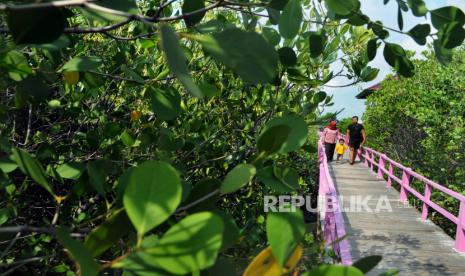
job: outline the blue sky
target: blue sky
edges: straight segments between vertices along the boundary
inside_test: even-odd
[[[323,89],[328,93],[334,95],[334,106],[327,108],[326,112],[333,112],[344,109],[338,118],[350,117],[354,115],[361,117],[365,109],[364,100],[359,100],[354,97],[364,88],[374,85],[385,78],[386,75],[392,72],[389,65],[385,63],[382,53],[382,45],[375,59],[369,65],[380,69],[380,73],[374,81],[370,82],[343,88],[327,88]],[[397,2],[393,0],[386,6],[383,5],[383,0],[361,0],[361,10],[373,20],[380,20],[386,26],[398,29],[397,18]],[[408,36],[390,32],[390,36],[387,41],[397,43],[407,49],[414,50],[417,52],[417,57],[421,57],[421,53],[427,47],[418,45]],[[452,5],[457,6],[465,11],[465,0],[425,0],[428,9],[432,10],[440,7]],[[429,21],[429,18],[419,17],[414,17],[410,11],[407,13],[403,13],[404,23],[404,31],[408,30],[417,24]],[[330,81],[329,85],[342,85],[350,83],[352,81],[342,77]],[[333,68],[341,68],[340,64],[335,64]]]

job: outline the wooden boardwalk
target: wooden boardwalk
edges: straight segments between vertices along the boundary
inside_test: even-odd
[[[399,269],[399,275],[465,275],[465,255],[458,253],[454,250],[454,240],[445,234],[440,228],[429,221],[422,221],[420,212],[414,208],[407,206],[399,201],[399,193],[393,188],[388,188],[386,181],[377,178],[375,173],[360,163],[350,166],[345,159],[342,163],[331,162],[329,166],[330,172],[339,195],[343,196],[342,206],[345,210],[351,206],[350,200],[352,195],[352,207],[358,196],[371,196],[371,200],[366,201],[372,212],[368,210],[357,212],[344,212],[345,227],[348,235],[347,239],[350,245],[350,250],[354,261],[364,256],[377,255],[382,255],[383,259],[376,269],[367,275],[376,275],[389,269]],[[387,201],[392,208],[392,212],[388,212],[385,208],[375,211],[376,207],[387,207]],[[382,205],[378,205],[380,196],[384,196],[384,201]]]

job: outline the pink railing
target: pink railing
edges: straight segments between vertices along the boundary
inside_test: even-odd
[[[401,164],[394,161],[384,154],[367,147],[362,147],[358,154],[359,158],[364,160],[364,165],[374,171],[377,166],[377,177],[380,178],[387,176],[387,185],[391,188],[393,180],[400,185],[400,201],[407,202],[409,193],[422,201],[422,213],[421,217],[424,221],[428,218],[429,208],[431,208],[445,217],[456,225],[455,249],[460,252],[465,252],[465,196],[449,189],[439,184],[434,182],[415,172],[410,168],[406,167]],[[460,204],[458,216],[456,216],[437,204],[430,200],[433,189],[438,190],[459,201]],[[412,178],[421,181],[424,185],[424,193],[422,194],[410,186]],[[401,178],[397,177],[394,172],[394,168],[401,170],[402,174]],[[386,164],[388,167],[386,170]]]
[[[323,198],[324,208],[319,207],[320,213],[322,218],[324,217],[323,233],[327,245],[332,246],[334,251],[339,257],[341,259],[341,263],[345,265],[352,265],[352,259],[348,241],[344,237],[346,233],[344,225],[344,220],[341,211],[341,207],[338,200],[338,195],[333,182],[331,175],[330,175],[324,147],[321,141],[319,141],[318,146],[319,172],[319,197]]]

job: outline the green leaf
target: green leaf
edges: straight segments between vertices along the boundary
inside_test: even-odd
[[[237,270],[234,263],[231,260],[223,258],[219,258],[213,267],[208,270],[208,275],[213,276],[213,275],[230,276],[237,276],[238,274]]]
[[[237,241],[240,235],[239,230],[232,216],[224,212],[217,210],[212,211],[223,219],[224,230],[223,233],[223,237],[221,245],[221,251],[225,250],[233,246]]]
[[[75,180],[79,178],[82,174],[86,168],[85,164],[77,162],[70,162],[61,165],[57,167],[56,171],[60,176],[61,177],[65,179],[71,179]]]
[[[124,130],[120,136],[120,138],[124,145],[128,147],[132,147],[136,146],[136,141],[128,130]]]
[[[326,41],[326,39],[324,34],[319,32],[310,32],[309,39],[310,47],[310,51],[311,57],[315,58],[322,54],[323,52]]]
[[[372,28],[372,30],[379,38],[384,40],[385,39],[389,36],[389,32],[383,28],[382,22],[378,21],[374,22],[376,23],[371,23],[371,21],[368,25],[371,30]]]
[[[386,41],[384,51],[384,57],[388,64],[395,68],[397,72],[406,77],[410,77],[414,75],[414,66],[412,62],[407,58],[404,49],[400,45],[392,43],[387,43]]]
[[[220,20],[214,19],[198,25],[194,28],[200,33],[213,33],[222,31],[226,26],[224,22]]]
[[[279,19],[279,31],[282,37],[289,39],[294,38],[297,34],[299,32],[303,17],[302,8],[300,0],[289,0],[284,9]]]
[[[280,35],[279,34],[276,30],[272,28],[265,27],[262,29],[262,33],[264,37],[267,41],[270,44],[274,46],[278,45],[281,39]]]
[[[278,25],[279,23],[279,19],[281,15],[279,10],[273,9],[268,7],[266,8],[269,18],[269,22],[273,25]]]
[[[50,95],[50,90],[43,80],[36,76],[28,76],[27,78],[19,82],[17,86],[16,93],[16,99],[17,101],[19,96],[25,102],[18,105],[18,101],[16,106],[21,107],[29,103],[34,105],[34,106],[46,100]]]
[[[358,260],[354,263],[351,265],[357,268],[362,272],[364,273],[368,273],[371,270],[382,260],[382,256],[377,255],[373,255],[373,256],[364,257],[364,258]]]
[[[407,0],[407,2],[414,15],[418,17],[425,16],[428,10],[423,0]]]
[[[17,163],[8,156],[4,156],[0,157],[0,170],[7,174],[13,171],[18,167]]]
[[[127,77],[128,77],[134,81],[140,84],[144,84],[145,82],[145,80],[137,73],[129,68],[124,64],[122,66],[121,64],[121,69]]]
[[[146,252],[153,258],[153,262],[158,266],[171,273],[178,274],[186,274],[196,272],[214,265],[221,246],[224,226],[222,218],[217,214],[210,212],[201,212],[189,216],[183,219],[169,229],[160,240],[160,242],[153,248],[147,249]]]
[[[9,77],[15,81],[20,81],[24,79],[29,75],[33,73],[31,67],[30,67],[26,58],[20,51],[12,50],[7,53],[4,57],[0,59],[0,66],[7,70]]]
[[[129,14],[138,14],[139,10],[135,0],[100,0],[94,4],[113,10]],[[121,15],[109,12],[105,12],[100,10],[95,10],[90,8],[86,8],[85,11],[86,15],[87,15],[98,20],[109,21],[121,21],[127,18],[127,15]]]
[[[289,47],[283,47],[278,50],[280,61],[284,66],[291,67],[297,64],[297,57],[294,51]]]
[[[244,185],[251,181],[255,174],[256,170],[254,166],[249,164],[241,164],[237,166],[227,174],[220,188],[220,192],[223,194],[226,194],[234,192],[239,189]]]
[[[199,86],[202,92],[205,97],[210,98],[221,95],[221,91],[214,85],[206,82],[204,82],[199,85]]]
[[[294,169],[286,167],[285,168],[281,168],[277,166],[273,166],[273,173],[276,179],[277,179],[288,188],[291,190],[295,190],[299,187],[298,180],[299,177],[297,172]]]
[[[56,233],[59,241],[70,253],[72,257],[77,263],[78,275],[87,276],[94,276],[92,275],[98,276],[99,266],[94,260],[91,253],[80,243],[74,239],[70,237],[70,234],[68,230],[62,227],[58,227]]]
[[[110,168],[108,167],[112,164],[109,164],[107,160],[96,160],[91,162],[87,163],[87,170],[89,177],[89,181],[92,187],[99,193],[103,195],[104,195],[107,190],[107,183],[106,179]]]
[[[161,43],[170,69],[189,92],[194,96],[198,98],[202,98],[203,96],[198,86],[194,82],[191,77],[189,70],[186,63],[186,58],[180,46],[180,43],[175,31],[168,25],[162,25],[160,28]]]
[[[313,102],[315,103],[319,103],[323,102],[326,98],[327,96],[326,92],[322,91],[320,91],[316,93],[315,94],[313,97]]]
[[[451,49],[460,46],[463,42],[465,38],[465,30],[463,27],[463,23],[459,22],[452,22],[443,26],[443,29],[439,30],[438,34],[438,38],[441,42],[441,43],[444,48]]]
[[[269,188],[279,193],[290,193],[295,191],[298,187],[298,174],[294,170],[288,169],[283,170],[279,168],[271,166],[268,166],[258,171],[257,178]],[[279,179],[277,176],[275,175],[279,175]]]
[[[371,66],[366,66],[366,67],[362,69],[361,76],[361,77],[364,82],[368,82],[373,80],[378,76],[379,70],[380,69],[369,67]]]
[[[202,198],[213,193],[219,189],[221,185],[220,181],[216,179],[203,179],[195,184],[195,185],[189,194],[187,198],[183,204],[188,205],[192,203],[197,201]],[[217,193],[207,199],[203,200],[195,205],[189,208],[189,212],[193,213],[196,212],[211,210],[216,208],[216,204],[219,198],[219,193]]]
[[[137,230],[139,235],[143,235],[148,231],[165,221],[176,209],[180,202],[182,193],[182,186],[180,181],[179,174],[172,166],[164,162],[150,161],[146,161],[134,169],[129,176],[129,182],[125,190],[123,198],[124,206],[129,217],[134,226]]]
[[[93,56],[84,56],[80,57],[76,57],[72,59],[62,66],[61,71],[66,72],[79,72],[90,71],[95,70],[101,65],[102,61],[100,58]]]
[[[128,185],[130,181],[130,176],[134,170],[135,168],[136,167],[131,167],[127,169],[118,179],[116,187],[116,204],[117,206],[121,206],[122,204],[122,199],[124,195],[125,190]]]
[[[340,15],[347,15],[358,10],[360,7],[360,2],[357,0],[325,0],[326,3],[330,11]]]
[[[444,26],[445,25],[454,21],[461,22],[459,23],[465,24],[465,15],[463,11],[456,7],[452,6],[447,6],[434,10],[430,11],[431,16],[431,20],[434,27],[439,30],[443,28]]]
[[[430,25],[428,24],[419,24],[415,26],[407,33],[420,45],[425,45],[426,43],[426,38],[430,33]]]
[[[43,168],[40,163],[27,152],[21,149],[15,148],[12,151],[15,160],[22,172],[29,176],[36,182],[44,188],[51,194],[55,196],[52,186],[48,182],[46,174]]]
[[[22,9],[13,9],[8,11],[7,16],[7,23],[11,34],[14,40],[18,44],[33,44],[31,43],[39,44],[52,42],[60,37],[63,32],[66,25],[66,20],[61,10],[55,7],[48,7],[46,8]]]
[[[202,0],[184,0],[182,7],[182,13],[184,14],[192,12],[206,8],[205,7],[205,2]],[[193,26],[200,22],[205,15],[205,12],[201,12],[184,18],[187,27]]]
[[[369,40],[367,44],[367,56],[369,61],[372,61],[376,56],[378,44],[377,46],[377,38],[375,38],[370,40]]]
[[[291,210],[290,212],[273,212],[268,214],[267,219],[266,228],[267,238],[272,250],[274,256],[281,267],[284,267],[290,255],[303,238],[305,233],[305,225],[303,215],[300,209],[293,207],[289,205],[285,206]]]
[[[442,46],[442,42],[439,40],[434,40],[433,43],[435,53],[436,57],[438,60],[442,65],[446,65],[450,63],[452,60],[452,58],[453,54],[451,49],[448,49]]]
[[[198,41],[202,44],[203,48],[216,59],[234,70],[242,79],[251,84],[266,83],[272,80],[275,76],[278,59],[278,55],[273,46],[267,43],[265,39],[260,35],[254,32],[237,29],[228,29],[222,32],[208,36],[197,37]]]
[[[403,21],[402,12],[400,4],[399,3],[398,9],[397,20],[399,28],[402,32],[403,29]]]
[[[346,22],[348,24],[355,26],[362,26],[366,24],[370,21],[369,17],[363,14],[355,13],[351,15]]]
[[[303,146],[307,139],[308,133],[308,127],[303,119],[295,115],[286,115],[284,116],[275,118],[268,122],[266,124],[265,128],[262,133],[263,133],[268,129],[274,126],[279,125],[286,125],[291,128],[290,132],[286,140],[282,145],[282,146],[278,152],[285,153],[295,150]]]
[[[117,242],[121,238],[127,234],[132,230],[131,223],[124,209],[122,209],[117,211],[111,216],[103,223],[97,227],[87,236],[85,240],[84,245],[90,252],[93,257],[97,257],[98,256],[107,250]]]
[[[272,0],[268,3],[268,7],[277,10],[283,10],[288,2],[290,1],[288,0]]]
[[[0,226],[6,222],[7,222],[9,218],[13,215],[14,215],[14,209],[10,207],[8,208],[4,208],[0,209]]]
[[[167,121],[175,119],[182,111],[180,105],[181,101],[181,97],[178,92],[178,91],[173,88],[168,88],[164,90],[155,87],[148,88],[149,95],[151,99],[151,104],[152,110],[157,116],[161,120]]]
[[[276,152],[280,150],[288,138],[291,129],[289,126],[282,124],[284,125],[275,125],[268,128],[264,131],[260,135],[257,141],[257,148],[262,152],[266,152],[267,154],[271,154]]]
[[[303,276],[335,276],[339,275],[350,276],[361,276],[365,275],[358,269],[354,267],[349,266],[337,265],[320,265],[320,266],[302,275]]]

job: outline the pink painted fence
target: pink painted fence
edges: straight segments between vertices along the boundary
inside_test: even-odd
[[[408,194],[411,194],[422,202],[422,219],[426,220],[428,217],[429,208],[431,208],[445,217],[456,225],[455,249],[460,252],[465,252],[465,196],[449,189],[439,184],[434,182],[406,167],[394,161],[384,154],[367,147],[362,147],[358,154],[359,159],[364,160],[364,165],[374,171],[376,170],[378,178],[383,178],[387,175],[387,185],[391,188],[393,180],[400,185],[400,200],[405,203],[408,199]],[[433,189],[440,191],[453,198],[459,201],[459,209],[458,216],[456,216],[434,202],[430,199]],[[414,178],[424,184],[424,193],[422,194],[409,185]],[[394,174],[394,168],[399,169],[402,173],[401,179]]]
[[[349,248],[349,243],[344,237],[346,233],[344,225],[344,221],[338,199],[338,195],[333,182],[331,175],[330,175],[324,147],[321,141],[319,141],[318,146],[319,172],[319,197],[324,199],[319,201],[319,204],[323,202],[324,206],[318,206],[320,211],[320,215],[323,221],[323,232],[325,240],[328,246],[332,246],[334,251],[340,258],[343,265],[352,265],[352,259]]]

